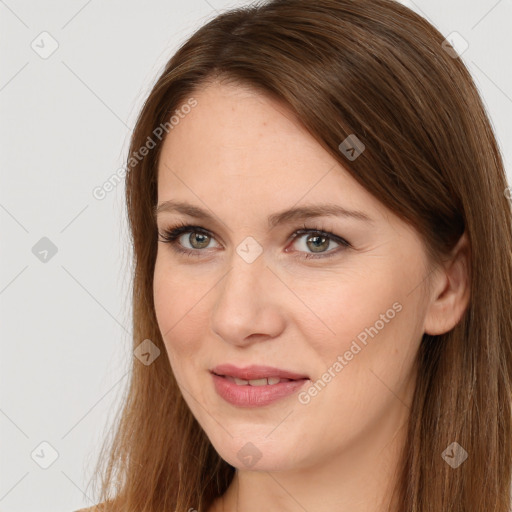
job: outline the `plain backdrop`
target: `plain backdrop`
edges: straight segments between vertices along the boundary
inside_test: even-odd
[[[131,354],[130,321],[130,256],[122,183],[99,200],[92,193],[124,164],[130,134],[143,101],[167,60],[190,34],[212,17],[230,7],[250,3],[219,0],[154,0],[150,2],[131,0],[54,0],[44,1],[0,0],[0,126],[1,168],[0,211],[1,238],[0,291],[1,322],[0,375],[0,512],[67,512],[93,504],[87,486],[102,441],[127,384]],[[510,176],[512,157],[512,68],[507,64],[512,46],[512,2],[508,0],[413,0],[405,3],[433,23],[446,37],[456,31],[469,45],[461,57],[474,76],[492,121]]]

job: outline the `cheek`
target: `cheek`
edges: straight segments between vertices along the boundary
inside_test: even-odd
[[[209,326],[211,304],[208,300],[208,292],[215,283],[205,275],[201,276],[197,273],[185,272],[172,268],[164,254],[161,258],[157,257],[155,266],[153,292],[156,318],[173,369],[177,369],[178,365],[192,366],[196,360],[195,355],[199,353],[202,341],[208,337],[206,330]]]
[[[400,259],[387,259],[381,258],[379,267],[373,259],[373,265],[369,264],[344,275],[330,279],[330,286],[318,289],[318,293],[308,295],[308,306],[317,314],[313,325],[309,314],[307,322],[304,316],[301,330],[306,333],[310,345],[319,356],[326,369],[332,366],[339,356],[346,355],[347,366],[351,366],[367,371],[369,367],[393,368],[404,358],[408,363],[417,347],[417,341],[421,336],[421,319],[424,314],[419,287],[411,293],[422,277],[421,259],[416,267],[406,268],[398,263]]]
[[[397,398],[407,400],[407,385],[421,338],[421,324],[417,317],[421,314],[417,295],[406,296],[410,290],[400,282],[390,279],[380,282],[378,287],[359,280],[359,286],[339,286],[330,294],[330,301],[325,303],[323,312],[330,320],[329,325],[337,334],[330,334],[328,340],[323,336],[310,334],[307,340],[321,363],[316,365],[316,379],[308,392],[316,410],[329,409],[330,421],[348,435],[380,420],[386,411],[395,406],[400,410],[405,409]],[[337,444],[338,430],[333,428],[331,442]]]

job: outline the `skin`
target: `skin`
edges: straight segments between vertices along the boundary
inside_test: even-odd
[[[414,361],[423,333],[440,334],[455,327],[468,303],[468,241],[464,234],[448,260],[432,271],[419,233],[397,217],[355,181],[337,160],[327,153],[282,104],[249,89],[215,82],[196,91],[197,106],[173,129],[164,142],[158,169],[158,202],[180,200],[207,210],[216,220],[199,220],[177,212],[160,212],[156,219],[160,233],[180,221],[201,226],[211,233],[205,239],[195,232],[182,234],[178,240],[184,248],[202,253],[193,258],[174,251],[171,243],[159,242],[154,277],[154,296],[157,319],[177,382],[189,407],[221,457],[238,470],[224,497],[217,499],[209,511],[275,512],[350,510],[354,512],[381,512],[388,504],[415,383]],[[315,383],[348,349],[361,332],[373,325],[397,302],[402,307],[350,361],[305,405],[295,394],[263,407],[249,409],[231,405],[216,394],[209,369],[220,363],[271,365],[305,374]],[[315,232],[289,239],[291,234],[305,225],[299,220],[268,229],[267,216],[288,208],[330,202],[365,213],[373,223],[347,217],[324,217],[306,220],[307,228],[320,229],[347,239],[351,247],[321,240],[315,252]],[[258,241],[263,252],[250,264],[235,250],[249,235]],[[238,458],[237,452],[250,441],[262,457],[250,468]],[[301,254],[332,254],[319,259],[300,259]]]

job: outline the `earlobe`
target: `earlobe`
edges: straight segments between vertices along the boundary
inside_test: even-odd
[[[448,260],[443,262],[434,278],[431,295],[428,299],[429,303],[425,318],[424,327],[425,334],[438,335],[448,332],[458,324],[464,313],[469,303],[470,293],[470,265],[471,257],[469,240],[465,231],[452,251]]]

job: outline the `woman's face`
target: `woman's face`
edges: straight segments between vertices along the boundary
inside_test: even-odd
[[[158,173],[158,205],[171,201],[196,210],[161,208],[156,217],[161,240],[165,232],[180,224],[193,226],[176,237],[175,244],[159,242],[154,279],[155,311],[171,365],[186,402],[220,455],[232,466],[249,469],[280,470],[312,466],[351,452],[354,465],[368,453],[367,447],[382,449],[407,418],[414,382],[413,362],[423,333],[428,307],[426,284],[428,261],[418,234],[359,185],[340,164],[321,147],[281,104],[240,87],[214,84],[193,95],[198,104],[180,119],[163,144]],[[243,369],[253,365],[274,367],[267,373],[256,369],[251,383],[245,386],[211,373],[213,368],[227,364]],[[269,383],[260,378],[283,375],[282,370],[307,379]],[[327,204],[340,210],[330,215],[301,214],[302,209],[323,209]],[[216,372],[231,375],[231,369]]]

